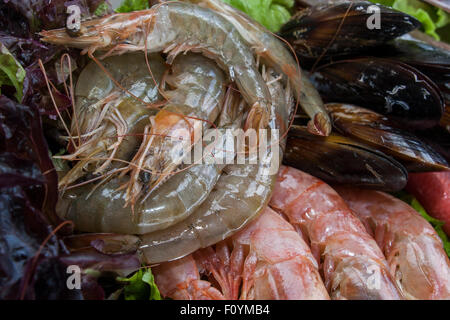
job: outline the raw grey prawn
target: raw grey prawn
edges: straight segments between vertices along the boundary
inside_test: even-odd
[[[247,164],[219,165],[196,165],[173,176],[149,197],[137,203],[134,217],[129,208],[123,208],[125,197],[123,191],[117,191],[118,187],[126,177],[114,179],[100,186],[88,197],[91,186],[87,185],[66,191],[65,200],[59,202],[60,211],[66,218],[74,220],[76,226],[83,231],[129,233],[139,234],[141,241],[140,250],[146,263],[158,263],[186,256],[198,249],[206,247],[222,240],[238,231],[259,213],[267,205],[276,177],[275,173],[270,174],[270,168],[280,160],[281,154],[272,149],[280,147],[272,140],[274,147],[269,142],[258,164]],[[292,112],[293,100],[289,86],[284,89],[277,72],[262,69],[272,95],[273,103],[269,125],[274,129],[287,124]],[[243,112],[241,103],[225,104],[217,124],[223,127],[239,127],[247,111]]]
[[[214,188],[208,196],[191,215],[168,228],[145,234],[141,236],[141,249],[144,261],[150,264],[173,260],[214,244],[232,235],[241,229],[261,212],[266,207],[271,195],[275,183],[278,166],[281,161],[285,140],[273,135],[271,130],[268,135],[267,146],[260,146],[259,157],[256,164],[249,163],[249,154],[246,159],[246,164],[228,164],[224,169]],[[293,98],[289,83],[284,87],[277,73],[273,70],[263,68],[263,75],[267,82],[272,98],[269,126],[276,133],[279,127],[287,127],[293,108]]]
[[[134,201],[133,196],[147,189],[128,189],[128,197],[124,200],[133,203],[144,224],[140,225],[130,218],[126,221],[118,218],[114,224],[116,230],[120,232],[121,225],[126,230],[138,229],[143,257],[146,263],[157,263],[178,258],[218,242],[240,230],[267,206],[275,181],[278,165],[281,160],[283,144],[278,145],[277,130],[288,128],[293,105],[292,84],[282,81],[282,74],[263,65],[260,72],[253,53],[248,44],[232,24],[212,10],[185,3],[172,2],[156,6],[149,10],[115,15],[83,23],[83,35],[71,39],[63,29],[41,32],[44,41],[81,48],[93,57],[94,52],[104,51],[106,56],[132,51],[163,52],[168,54],[167,62],[175,64],[183,51],[197,51],[216,61],[218,65],[227,71],[230,78],[235,83],[247,106],[244,129],[268,128],[269,142],[260,150],[257,164],[238,164],[226,165],[213,190],[208,194],[207,190],[212,183],[203,189],[207,197],[195,210],[181,210],[180,220],[169,217],[166,222],[159,213],[154,221],[148,214],[146,200],[151,201],[158,189],[152,190],[152,194],[142,202]],[[115,186],[122,184],[128,175],[138,172],[131,170],[103,184],[96,186],[95,192],[105,191],[109,195],[96,207],[102,209],[94,213],[95,218],[85,220],[88,226],[93,219],[97,226],[103,226],[123,198],[123,194],[111,192]],[[143,148],[138,150],[138,157],[131,160],[139,170],[144,163],[148,141],[140,144]],[[75,215],[81,214],[83,203],[76,194],[73,198],[77,203]],[[144,139],[150,137],[150,129],[157,126],[158,115],[144,133]],[[134,175],[145,183],[152,180],[144,174],[150,170],[142,169],[142,174]],[[188,119],[178,111],[169,114],[177,118],[172,122],[178,124],[181,118]],[[70,204],[61,211],[72,213]],[[171,176],[161,187],[169,183],[177,176]],[[108,202],[115,202],[114,206],[107,205]],[[131,181],[133,186],[139,186]],[[167,129],[163,134],[168,135]],[[82,197],[86,194],[83,190]]]
[[[75,166],[60,179],[59,184],[60,189],[64,189],[88,173],[97,174],[102,174],[109,170],[116,169],[124,166],[124,163],[112,162],[114,158],[130,161],[137,143],[143,138],[139,134],[143,132],[145,126],[149,123],[148,118],[156,111],[146,108],[147,104],[152,104],[161,99],[156,84],[160,83],[166,67],[162,58],[157,54],[152,54],[149,58],[149,64],[153,72],[149,74],[143,53],[132,53],[121,56],[111,57],[104,60],[103,64],[110,74],[123,88],[116,87],[112,80],[93,62],[89,63],[80,74],[74,91],[75,95],[75,106],[70,128],[71,144],[71,154],[60,157],[72,161],[78,160]]]
[[[387,262],[376,242],[366,231],[363,225],[347,206],[342,198],[328,185],[316,178],[291,167],[282,167],[280,171],[271,201],[270,206],[287,217],[288,221],[308,240],[313,254],[320,263],[320,268],[323,274],[325,283],[332,299],[384,299],[403,299],[402,295],[392,279]]]
[[[267,207],[260,215],[241,231],[229,238],[215,245],[195,252],[183,258],[156,266],[152,270],[155,276],[155,280],[163,296],[175,299],[238,299],[249,300],[272,299],[324,300],[330,299],[318,271],[318,265],[307,245],[290,224],[274,211]],[[201,274],[208,276],[208,280],[201,280]]]
[[[128,170],[121,173],[122,176],[129,171],[130,180],[127,184],[127,201],[134,205],[141,192],[147,193],[153,190],[168,178],[188,155],[190,148],[201,138],[203,130],[211,126],[218,116],[224,102],[226,87],[226,79],[221,69],[211,60],[198,54],[190,53],[176,57],[171,66],[171,73],[164,79],[173,89],[165,93],[169,100],[167,104],[151,119],[151,123],[146,128],[142,143],[131,162],[137,166],[130,166]],[[176,135],[185,132],[182,140],[178,140]]]
[[[221,168],[211,164],[201,164],[185,168],[170,178],[149,196],[149,182],[146,177],[148,164],[153,158],[140,150],[150,148],[154,132],[147,114],[145,125],[139,125],[140,133],[125,145],[119,145],[117,155],[126,154],[126,158],[119,159],[129,164],[120,171],[120,176],[109,174],[105,180],[99,183],[89,183],[66,190],[58,204],[58,212],[62,217],[72,220],[78,230],[90,232],[112,232],[130,234],[143,234],[166,228],[188,216],[207,196],[220,176]],[[183,108],[200,118],[208,118],[211,122],[217,118],[221,107],[223,109],[217,123],[219,127],[241,127],[243,121],[242,114],[243,106],[237,94],[232,93],[233,97],[225,99],[225,79],[222,71],[209,59],[198,54],[190,53],[176,58],[172,66],[172,73],[164,78],[176,89],[165,91],[171,102],[155,115],[163,120],[152,122],[160,124],[165,121],[163,116],[172,117],[169,108]],[[133,110],[138,114],[147,110],[144,105],[138,104]],[[137,55],[135,53],[106,59],[120,60],[124,57]],[[209,122],[197,121],[199,125],[207,126]],[[91,92],[99,92],[94,85]],[[175,114],[175,119],[179,122],[179,116]],[[132,153],[122,151],[124,147]],[[90,113],[86,113],[79,116],[84,117]],[[127,206],[130,200],[133,206]],[[76,86],[86,86],[82,83]],[[159,154],[153,154],[157,159]],[[128,62],[128,58],[123,58]]]
[[[115,55],[132,51],[163,52],[168,53],[168,63],[172,62],[175,56],[182,52],[191,51],[201,52],[208,57],[216,61],[228,74],[236,84],[244,99],[251,107],[251,111],[247,120],[247,126],[255,129],[267,127],[271,100],[269,91],[259,72],[252,52],[240,34],[233,25],[216,12],[192,4],[176,2],[170,2],[156,5],[148,10],[126,13],[115,14],[81,23],[82,34],[77,37],[70,37],[64,29],[59,29],[41,32],[41,40],[50,43],[80,48],[91,55],[97,51],[106,51],[105,55]]]
[[[442,242],[434,229],[419,213],[402,201],[382,192],[377,191],[339,187],[338,192],[364,224],[369,233],[373,235],[386,257],[393,277],[406,297],[410,299],[450,299],[450,262],[447,255],[443,249]]]
[[[206,198],[212,190],[220,176],[224,165],[201,163],[185,168],[172,176],[149,196],[136,202],[133,213],[130,206],[126,206],[126,190],[120,190],[120,186],[126,184],[129,178],[126,176],[116,177],[107,182],[97,186],[95,182],[67,190],[58,202],[57,211],[62,217],[73,221],[77,230],[88,232],[107,232],[125,234],[134,234],[141,235],[159,230],[165,229],[191,215],[194,211]],[[225,102],[216,125],[221,128],[240,128],[244,120],[245,113],[243,112],[245,105],[236,90],[231,88],[227,92]],[[224,136],[217,142],[218,148],[224,146]]]

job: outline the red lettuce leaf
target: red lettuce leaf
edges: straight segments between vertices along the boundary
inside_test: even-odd
[[[95,245],[71,254],[59,237],[72,234],[72,229],[67,225],[54,234],[54,227],[63,222],[56,214],[55,208],[58,198],[57,175],[50,157],[47,143],[43,133],[41,114],[55,115],[44,76],[37,62],[41,59],[47,71],[48,78],[61,89],[61,85],[58,81],[56,63],[64,52],[63,48],[40,43],[36,32],[44,28],[65,26],[65,8],[70,4],[79,4],[83,8],[82,12],[90,14],[101,1],[87,1],[33,0],[29,1],[9,0],[0,0],[0,40],[25,69],[24,94],[20,104],[11,97],[0,95],[0,299],[104,299],[105,292],[99,282],[99,278],[84,271],[95,270],[98,274],[111,273],[123,276],[139,267],[139,259],[133,247],[124,254],[109,253],[110,243],[101,238],[91,242]],[[83,271],[81,290],[69,290],[66,285],[68,264],[78,264]],[[70,107],[70,100],[61,90],[54,95],[60,108]],[[69,53],[79,67],[83,65],[83,60],[75,49]]]
[[[80,6],[82,18],[87,18],[93,15],[94,11],[104,1],[98,0],[33,0],[29,1],[21,0],[0,0],[0,40],[23,67],[27,71],[23,86],[23,97],[21,103],[38,109],[40,113],[50,116],[55,120],[57,114],[49,93],[45,77],[38,64],[38,59],[42,60],[46,71],[48,80],[57,86],[59,91],[52,91],[60,112],[71,106],[71,100],[65,93],[59,79],[56,64],[64,53],[69,53],[71,57],[76,59],[76,64],[82,66],[87,59],[81,57],[78,50],[65,48],[42,43],[39,40],[38,32],[44,29],[60,28],[65,26],[67,17],[67,7],[74,4]],[[12,96],[7,89],[6,93]]]
[[[60,221],[53,210],[57,199],[57,178],[48,154],[48,150],[42,132],[39,114],[29,107],[17,103],[0,95],[0,250],[0,299],[34,299],[55,297],[55,295],[72,296],[77,293],[69,292],[65,284],[64,264],[58,260],[59,255],[69,253],[63,243],[52,233],[51,220]],[[52,282],[46,280],[50,277],[49,272],[55,272],[50,278],[59,280]],[[41,244],[50,236],[48,242],[40,249]]]
[[[96,244],[71,253],[61,240],[59,236],[71,234],[71,228],[61,229],[57,235],[53,234],[53,227],[61,222],[55,212],[57,197],[57,177],[49,156],[47,145],[42,132],[40,116],[36,109],[18,103],[4,96],[0,96],[0,299],[79,299],[83,298],[102,299],[106,296],[96,277],[84,271],[93,269],[100,275],[109,273],[125,276],[139,268],[140,263],[136,250],[136,240],[131,236],[124,236],[129,245],[122,247],[118,255],[115,250],[108,251],[123,242],[120,235],[108,235],[96,237],[88,236],[89,242]],[[83,272],[82,277],[81,290],[69,290],[66,285],[68,265],[78,265]],[[43,245],[46,238],[50,239]]]
[[[67,7],[71,5],[77,5],[80,9],[82,19],[88,18],[93,15],[95,11],[105,0],[0,0],[0,15],[3,15],[2,20],[4,21],[0,25],[9,27],[1,30],[11,30],[7,33],[21,37],[26,37],[25,32],[36,33],[43,29],[47,29],[60,28],[64,27],[67,19]]]

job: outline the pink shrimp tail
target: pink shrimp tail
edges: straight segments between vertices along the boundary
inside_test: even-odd
[[[216,289],[212,287],[210,283],[206,281],[200,280],[200,275],[195,261],[191,255],[186,256],[186,257],[157,266],[152,269],[155,275],[155,281],[162,295],[173,299],[182,300],[220,300],[224,299],[223,295]]]

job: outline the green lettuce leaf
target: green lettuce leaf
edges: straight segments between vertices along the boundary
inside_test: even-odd
[[[116,9],[114,10],[117,12],[122,13],[134,11],[144,10],[149,8],[148,0],[124,0],[120,6]]]
[[[107,3],[106,2],[102,2],[97,8],[94,13],[97,16],[102,16],[108,13],[109,11],[109,7]]]
[[[404,191],[401,192],[394,195],[397,197],[407,203],[425,218],[433,227],[441,239],[443,243],[444,249],[450,258],[450,240],[446,234],[443,229],[444,222],[440,220],[434,218],[428,215],[426,211],[417,199],[412,195]]]
[[[71,169],[70,168],[68,164],[68,161],[58,158],[54,158],[54,156],[60,156],[65,154],[66,153],[66,149],[65,148],[61,148],[56,154],[52,155],[50,151],[49,152],[50,159],[52,160],[54,166],[56,171],[59,172],[67,172]]]
[[[14,95],[18,102],[21,102],[23,94],[23,83],[26,74],[25,71],[18,61],[14,58],[7,48],[0,42],[0,95],[1,93],[1,87],[4,85],[14,86],[16,91]]]
[[[369,0],[375,3],[379,3],[386,6],[389,6],[397,10],[413,16],[421,22],[425,33],[431,36],[437,40],[441,40],[442,35],[438,29],[448,26],[450,23],[450,15],[443,10],[421,1],[417,0]]]
[[[283,24],[287,22],[291,17],[289,10],[294,4],[294,0],[222,0],[226,3],[242,11],[263,25],[269,30],[273,32],[277,32]]]
[[[140,269],[129,278],[118,278],[118,281],[126,283],[123,291],[125,300],[160,300],[162,299],[159,291],[154,280],[154,277],[152,273],[150,268],[143,268],[145,269]]]

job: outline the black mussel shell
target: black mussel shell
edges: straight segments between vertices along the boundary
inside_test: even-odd
[[[450,101],[448,101],[446,105],[445,110],[443,116],[442,116],[440,121],[440,125],[450,133]]]
[[[450,132],[442,127],[438,126],[434,128],[418,131],[414,133],[421,139],[427,143],[435,150],[441,154],[446,160],[450,164]]]
[[[319,67],[311,76],[311,80],[320,93],[325,102],[338,102],[353,104],[376,111],[410,127],[425,129],[437,125],[444,111],[444,99],[439,89],[433,81],[416,69],[400,62],[386,59],[367,57],[335,62]]]
[[[377,49],[377,55],[393,59],[399,60],[417,69],[426,75],[435,82],[443,93],[446,92],[450,95],[450,52],[441,48],[419,41],[400,38],[392,41],[388,44]]]
[[[372,47],[377,46],[420,27],[420,22],[406,14],[381,5],[376,5],[380,10],[380,28],[368,28],[374,13],[368,8],[375,5],[367,1],[352,2],[348,1],[342,3],[327,5],[321,5],[303,9],[296,14],[281,28],[280,35],[292,44],[300,56],[309,58],[341,56],[363,52]]]
[[[449,166],[444,157],[435,150],[427,143],[412,133],[398,128],[387,118],[370,110],[352,105],[337,103],[325,104],[333,119],[335,128],[341,133],[345,135],[369,145],[381,151],[394,157],[406,167],[411,172],[437,171],[450,170]]]
[[[310,134],[307,130],[305,126],[292,126],[289,132],[285,155],[282,161],[287,165],[292,166],[309,173],[331,184],[339,184],[356,186],[381,190],[389,192],[399,191],[406,185],[408,176],[406,170],[399,162],[387,155],[355,140],[333,133],[329,136],[325,137]]]

